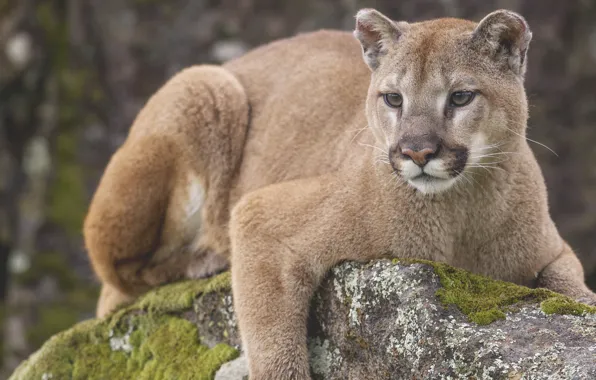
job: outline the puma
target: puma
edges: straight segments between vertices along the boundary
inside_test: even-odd
[[[310,297],[328,270],[342,260],[369,260],[386,255],[439,261],[498,279],[534,287],[545,287],[588,303],[596,303],[596,295],[585,285],[582,265],[568,244],[561,238],[549,214],[545,184],[539,166],[525,138],[528,108],[524,87],[527,53],[532,34],[523,16],[504,10],[494,11],[478,23],[457,19],[439,19],[415,23],[395,22],[373,9],[363,9],[357,14],[354,34],[338,31],[318,31],[271,43],[220,66],[201,65],[182,70],[153,95],[136,119],[124,144],[113,156],[101,180],[85,220],[84,235],[92,264],[103,285],[97,313],[100,317],[156,285],[181,279],[207,276],[231,266],[234,303],[251,379],[310,379],[306,340],[306,322]]]

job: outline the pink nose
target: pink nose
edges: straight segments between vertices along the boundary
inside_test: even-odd
[[[420,166],[423,166],[433,157],[437,150],[430,148],[425,148],[419,151],[415,151],[409,148],[405,148],[401,150],[402,155],[408,157],[415,163]]]

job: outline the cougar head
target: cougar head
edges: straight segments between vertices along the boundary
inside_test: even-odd
[[[372,72],[366,107],[366,115],[377,142],[387,153],[389,162],[398,176],[423,193],[436,193],[450,189],[467,171],[482,165],[483,160],[494,156],[498,150],[508,146],[525,134],[527,118],[527,103],[523,82],[526,66],[526,55],[531,37],[530,28],[523,17],[511,11],[501,10],[491,13],[478,23],[457,19],[440,19],[416,23],[397,22],[372,9],[363,9],[357,13],[354,35],[360,41],[364,60]]]

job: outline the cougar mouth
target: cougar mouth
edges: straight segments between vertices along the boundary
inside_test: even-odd
[[[407,183],[423,193],[435,193],[445,191],[455,184],[459,176],[464,170],[468,163],[469,159],[468,149],[464,147],[452,147],[442,146],[442,149],[437,149],[437,153],[431,155],[427,155],[423,160],[418,157],[411,157],[413,154],[399,154],[399,149],[392,148],[388,153],[390,163],[397,175],[401,177]]]
[[[431,175],[424,172],[408,180],[407,182],[421,192],[425,194],[437,193],[442,192],[448,189],[456,182],[456,178],[443,178]]]
[[[433,180],[437,179],[440,180],[444,180],[444,178],[437,177],[432,175],[425,172],[422,173],[410,179],[410,181],[417,180]]]

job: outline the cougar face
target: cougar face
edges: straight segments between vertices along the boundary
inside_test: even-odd
[[[450,189],[467,170],[481,165],[481,161],[506,138],[507,130],[516,130],[507,125],[512,113],[524,112],[525,97],[521,72],[514,72],[510,66],[504,67],[498,56],[490,54],[491,41],[478,38],[476,25],[467,21],[448,19],[412,24],[391,21],[375,15],[371,18],[372,29],[360,28],[356,35],[362,41],[366,41],[366,31],[372,31],[368,38],[378,38],[376,55],[363,43],[364,58],[373,71],[367,101],[367,116],[380,148],[387,152],[387,159],[397,175],[423,193],[436,193]]]
[[[395,172],[411,185],[424,193],[431,193],[443,191],[451,187],[467,166],[474,164],[474,159],[486,144],[482,126],[485,122],[488,105],[479,82],[470,71],[459,65],[429,57],[418,57],[404,66],[399,63],[404,61],[401,57],[413,56],[413,52],[422,49],[422,44],[434,42],[424,39],[420,41],[413,41],[396,52],[395,63],[378,74],[389,72],[375,79],[374,84],[375,89],[372,96],[375,127],[382,131],[388,153],[388,159]]]

